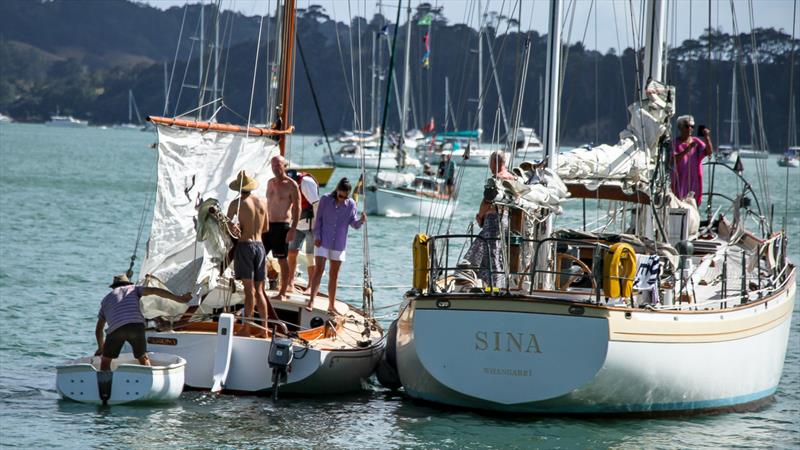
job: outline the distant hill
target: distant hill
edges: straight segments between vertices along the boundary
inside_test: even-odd
[[[128,90],[133,91],[142,114],[163,114],[165,102],[164,63],[172,80],[167,115],[185,112],[211,97],[200,98],[197,90],[180,85],[196,85],[199,80],[198,41],[190,39],[198,34],[201,6],[174,7],[166,10],[122,0],[1,0],[0,5],[0,111],[22,121],[44,121],[57,110],[100,124],[127,122]],[[370,125],[371,65],[373,36],[383,54],[377,86],[379,123],[385,93],[391,25],[385,34],[386,18],[377,15],[370,19],[354,18],[350,24],[332,21],[317,4],[298,11],[298,32],[329,131],[355,127],[353,105],[362,105],[365,127]],[[483,124],[476,124],[477,31],[465,25],[448,25],[444,17],[436,14],[430,28],[417,26],[418,19],[430,12],[430,5],[422,2],[414,14],[411,41],[412,124],[420,127],[433,117],[441,130],[444,115],[445,79],[449,82],[452,113],[460,130],[480,126],[491,136],[498,119],[498,102],[488,52],[484,52],[485,94]],[[578,43],[570,46],[562,96],[562,143],[614,142],[627,121],[626,105],[634,100],[639,53],[627,48],[623,53],[590,51]],[[750,34],[735,37],[712,29],[694,40],[687,40],[669,53],[668,82],[677,88],[678,114],[693,113],[698,122],[713,127],[717,142],[727,142],[732,67],[737,42],[741,42],[749,92],[754,91]],[[241,121],[249,109],[260,17],[249,17],[226,11],[218,18],[221,43],[220,83],[225,106],[216,118],[223,121]],[[508,117],[518,81],[523,43],[529,36],[533,47],[522,108],[522,124],[536,128],[540,122],[538,82],[544,76],[546,37],[537,33],[518,33],[507,23],[499,23],[489,28],[499,81]],[[773,152],[785,146],[791,38],[782,31],[759,29],[755,31],[764,109],[764,124]],[[275,58],[275,17],[265,19],[253,99],[254,120],[261,122],[271,119],[266,107],[268,58]],[[320,128],[299,54],[295,71],[294,123],[301,133],[320,133]],[[204,7],[205,36],[212,36],[217,13],[213,6]],[[430,30],[430,68],[423,68],[423,36]],[[396,127],[399,121],[393,89],[389,107],[389,127]],[[211,41],[205,40],[204,78],[210,84],[209,58]],[[398,56],[403,56],[405,23],[398,34]],[[396,60],[395,79],[403,80],[402,57]],[[748,123],[744,97],[739,101],[742,123]],[[749,140],[749,127],[741,126],[742,141]],[[715,56],[711,64],[706,60],[710,44]],[[177,65],[172,65],[177,45]]]

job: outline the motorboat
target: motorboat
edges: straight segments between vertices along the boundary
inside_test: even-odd
[[[50,120],[45,123],[48,126],[63,127],[67,127],[82,128],[88,126],[88,121],[82,120],[77,119],[71,116],[53,115],[55,116],[51,116]]]
[[[800,167],[800,146],[792,146],[788,147],[784,154],[778,160],[778,165],[781,167],[785,167],[796,168]]]
[[[430,164],[438,164],[442,159],[442,155],[446,153],[450,155],[452,159],[456,164],[470,167],[487,167],[491,156],[497,149],[490,147],[483,146],[476,141],[480,134],[480,130],[475,131],[463,131],[447,132],[438,134],[426,144],[417,148],[417,154],[426,162]],[[509,155],[505,153],[506,161]]]
[[[324,155],[322,159],[323,163],[339,167],[352,168],[359,168],[363,166],[368,169],[386,168],[390,169],[407,167],[412,168],[420,167],[420,161],[416,158],[410,155],[405,151],[390,150],[384,151],[382,156],[378,149],[368,148],[353,144],[348,144],[343,146],[336,152],[332,155]]]
[[[534,161],[543,159],[543,148],[541,140],[533,128],[520,127],[514,135],[510,134],[508,138],[509,144],[514,150],[515,161]]]
[[[404,216],[418,216],[439,219],[445,219],[450,217],[458,204],[456,195],[448,195],[445,186],[444,180],[433,176],[402,173],[378,172],[375,179],[375,183],[367,187],[366,204],[366,214],[395,217]]]
[[[186,360],[173,354],[157,353],[149,353],[150,366],[141,365],[132,353],[124,353],[112,361],[110,371],[100,371],[101,356],[89,356],[68,361],[56,367],[56,388],[63,398],[83,403],[109,405],[132,403],[155,403],[175,401],[183,391]]]

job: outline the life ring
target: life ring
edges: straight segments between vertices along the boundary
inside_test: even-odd
[[[603,289],[605,297],[629,297],[632,295],[633,285],[637,267],[636,260],[636,254],[632,246],[626,243],[616,243],[611,246],[604,259],[603,276]]]
[[[413,277],[412,284],[413,288],[422,291],[426,290],[428,286],[429,274],[429,262],[428,237],[425,233],[420,233],[415,235],[412,245],[413,265]]]

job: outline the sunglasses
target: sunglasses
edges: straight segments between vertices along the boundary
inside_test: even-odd
[[[689,124],[685,125],[685,128],[693,128],[696,126],[693,124]]]

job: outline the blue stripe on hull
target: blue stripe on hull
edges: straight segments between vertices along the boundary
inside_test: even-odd
[[[433,402],[477,409],[516,412],[556,414],[640,413],[645,412],[674,412],[725,408],[749,403],[764,399],[776,393],[777,387],[773,387],[756,393],[718,399],[689,402],[680,402],[645,404],[630,404],[560,405],[536,406],[536,404],[522,405],[504,405],[476,400],[475,402],[447,401],[437,397],[406,390],[411,397]]]

